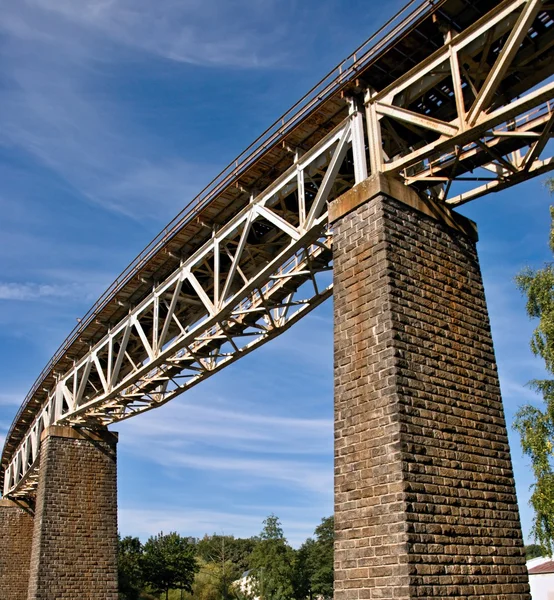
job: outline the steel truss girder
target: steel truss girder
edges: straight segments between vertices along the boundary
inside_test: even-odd
[[[5,474],[3,494],[14,498],[30,495],[36,487],[41,433],[47,427],[54,424],[93,428],[102,427],[159,406],[285,331],[294,323],[329,297],[333,288],[323,275],[332,268],[331,236],[327,222],[327,202],[367,177],[363,117],[353,102],[349,117],[295,163],[269,187],[220,229],[214,232],[210,240],[185,260],[171,276],[161,283],[99,342],[68,372],[61,375],[9,464]],[[264,245],[272,247],[267,259],[259,260]],[[249,270],[252,256],[258,259],[254,269]],[[259,235],[268,239],[260,243]]]
[[[364,97],[350,99],[350,116],[301,157],[299,151],[291,167],[212,235],[211,239],[184,260],[166,280],[154,286],[149,296],[130,306],[128,314],[66,372],[57,376],[57,381],[11,458],[4,476],[4,495],[21,498],[36,490],[41,432],[52,423],[89,428],[102,427],[163,404],[281,333],[333,293],[324,273],[331,269],[332,234],[327,223],[327,203],[373,173],[383,173],[398,178],[422,195],[455,206],[554,169],[554,157],[545,156],[552,133],[554,84],[545,77],[542,84],[509,94],[506,82],[512,73],[533,67],[533,60],[522,56],[523,43],[534,38],[533,23],[540,18],[546,29],[552,24],[545,0],[505,0],[460,33],[446,31],[443,46],[383,90],[375,90],[361,80]],[[424,95],[442,93],[450,110],[434,112],[425,108]],[[450,192],[458,180],[479,185],[451,197]],[[548,29],[542,48],[554,45],[553,33]],[[492,46],[500,47],[491,65],[486,62]]]
[[[542,0],[504,0],[484,17],[460,33],[446,32],[444,46],[382,91],[367,89],[365,97],[371,172],[382,172],[400,178],[419,192],[455,207],[491,192],[500,190],[550,170],[554,167],[552,156],[542,157],[552,134],[552,100],[554,96],[554,83],[548,81],[522,96],[503,101],[496,94],[511,71],[521,67],[518,62],[518,52],[525,37],[534,38],[532,24],[547,3]],[[414,101],[444,84],[444,93],[453,98],[455,116],[446,121],[413,107]],[[478,90],[463,65],[488,52],[492,42],[500,43],[506,38],[498,55],[482,85]],[[386,156],[384,139],[399,124],[421,134],[416,145],[405,142],[403,151],[393,156]],[[479,185],[449,198],[452,182],[486,181],[486,185]],[[484,168],[488,173],[473,175],[474,168]],[[512,136],[511,144],[506,143],[507,136]]]

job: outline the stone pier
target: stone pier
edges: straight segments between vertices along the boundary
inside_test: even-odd
[[[27,600],[28,593],[29,571],[33,530],[33,520],[32,513],[26,505],[13,502],[7,499],[0,499],[0,598],[8,600]]]
[[[117,600],[117,518],[116,453],[117,435],[107,431],[95,433],[52,425],[43,432],[40,459],[40,476],[37,493],[28,600]]]
[[[367,180],[334,202],[329,209],[334,232],[335,389],[335,600],[374,599],[447,599],[530,600],[529,589],[510,453],[482,280],[476,250],[476,230],[472,221],[419,199],[413,191],[381,176]]]

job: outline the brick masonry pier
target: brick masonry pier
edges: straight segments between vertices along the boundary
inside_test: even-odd
[[[65,427],[53,426],[43,431],[40,459],[40,477],[37,494],[29,589],[29,600],[117,600],[117,518],[116,453],[117,435],[106,431],[94,434]]]
[[[486,304],[476,250],[475,224],[442,208],[423,203],[412,191],[380,176],[366,181],[335,201],[330,211],[334,226],[335,402],[335,517],[336,521],[335,600],[378,599],[451,599],[530,600],[527,573],[509,448]]]
[[[28,508],[6,499],[0,499],[0,599],[13,600],[27,600],[28,593],[29,571],[33,530],[33,517]]]

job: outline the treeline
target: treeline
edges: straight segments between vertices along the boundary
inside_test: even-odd
[[[176,533],[158,534],[142,544],[137,537],[120,538],[118,559],[120,600],[152,600],[162,598],[173,600],[247,600],[255,598],[262,600],[304,600],[316,597],[326,600],[333,597],[333,566],[334,522],[333,517],[324,518],[315,530],[313,538],[308,538],[298,550],[293,549],[286,540],[278,518],[271,514],[264,522],[260,536],[245,538],[216,534],[199,539],[183,537]]]

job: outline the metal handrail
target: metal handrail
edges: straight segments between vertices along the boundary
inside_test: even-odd
[[[219,192],[241,176],[261,155],[293,129],[298,123],[312,108],[336,93],[378,52],[396,36],[400,35],[409,25],[429,8],[434,9],[446,0],[420,0],[418,6],[398,24],[394,25],[418,0],[411,0],[395,14],[376,32],[365,41],[349,56],[323,78],[285,113],[258,137],[185,206],[178,214],[123,271],[94,304],[71,332],[41,372],[25,398],[7,434],[5,444],[8,443],[14,428],[24,410],[45,378],[52,370],[55,365],[100,312],[148,261],[189,222],[210,203]]]

